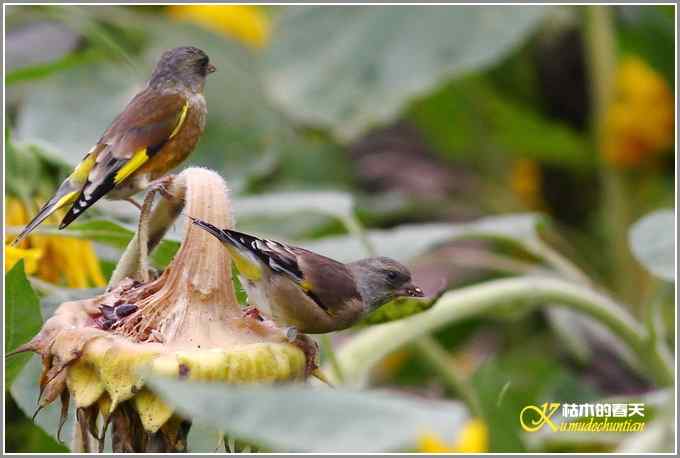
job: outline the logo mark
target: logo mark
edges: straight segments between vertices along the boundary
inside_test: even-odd
[[[528,432],[534,432],[540,430],[546,423],[555,433],[560,428],[550,419],[558,410],[561,404],[559,403],[548,403],[546,402],[540,406],[532,405],[528,405],[521,410],[519,418],[522,428]]]

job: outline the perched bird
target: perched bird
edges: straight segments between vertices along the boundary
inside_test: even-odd
[[[116,118],[97,143],[87,154],[60,186],[54,196],[43,206],[35,217],[14,240],[12,244],[17,244],[50,215],[59,209],[71,205],[58,228],[63,229],[89,207],[105,195],[108,199],[131,200],[132,195],[150,186],[162,187],[167,181],[166,173],[183,161],[194,149],[205,127],[207,110],[203,93],[206,76],[216,70],[203,50],[193,47],[179,47],[163,53],[145,88],[134,97]]]
[[[385,257],[373,257],[345,264],[302,248],[260,238],[226,229],[220,229],[206,222],[191,217],[194,224],[205,230],[220,240],[229,252],[236,266],[249,298],[262,314],[284,328],[293,328],[304,333],[324,333],[348,328],[369,313],[398,296],[423,297],[423,291],[411,283],[411,275],[407,268],[395,260]]]

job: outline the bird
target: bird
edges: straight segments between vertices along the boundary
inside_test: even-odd
[[[261,313],[286,331],[286,335],[295,336],[297,332],[308,334],[319,334],[337,331],[348,328],[384,304],[398,297],[424,297],[423,290],[412,283],[410,271],[396,260],[386,257],[372,257],[348,263],[340,262],[303,248],[276,241],[265,239],[228,229],[221,229],[202,220],[190,217],[193,224],[203,229],[218,239],[228,251],[239,273],[240,280],[248,295],[249,302]]]
[[[193,46],[182,46],[167,51],[162,54],[145,87],[133,97],[96,143],[59,187],[55,194],[43,206],[11,244],[16,245],[48,217],[59,209],[69,206],[58,228],[63,229],[103,196],[115,200],[128,200],[138,206],[132,198],[134,194],[152,186],[162,191],[168,183],[168,172],[184,160],[194,149],[205,128],[207,107],[203,93],[207,75],[217,70],[205,52]]]

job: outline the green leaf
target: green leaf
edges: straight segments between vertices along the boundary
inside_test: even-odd
[[[489,452],[525,452],[525,446],[520,438],[522,432],[518,419],[519,413],[525,406],[545,402],[563,402],[588,401],[594,399],[597,395],[589,385],[585,384],[563,367],[555,357],[556,350],[544,335],[525,336],[522,341],[515,343],[512,347],[503,349],[483,363],[473,376],[471,382],[478,394],[481,404],[483,415],[489,426]]]
[[[659,210],[647,215],[634,224],[629,233],[630,242],[633,253],[641,264],[652,273],[658,277],[672,282],[675,281],[675,223],[674,210]]]
[[[469,158],[471,154],[499,151],[503,153],[542,161],[546,163],[577,168],[593,165],[595,156],[587,138],[564,123],[549,119],[541,113],[503,93],[492,84],[488,78],[476,75],[452,83],[430,97],[415,104],[409,115],[417,126],[442,154],[454,158]]]
[[[404,297],[400,297],[385,304],[367,316],[362,321],[363,324],[371,325],[380,324],[405,318],[426,311],[436,304],[440,297],[447,291],[443,288],[439,293],[432,297],[426,298]]]
[[[126,247],[134,235],[134,230],[113,221],[107,220],[91,220],[81,223],[74,223],[64,230],[58,231],[55,229],[44,229],[40,231],[43,233],[51,233],[55,235],[67,236],[71,236],[94,241],[121,249]],[[163,267],[168,265],[179,248],[179,241],[166,237],[153,252],[151,256],[154,263],[158,266]]]
[[[7,395],[5,399],[5,453],[61,453],[68,452],[68,448],[63,445],[58,443],[41,428],[32,422],[29,418],[25,416],[12,397]]]
[[[192,422],[191,428],[187,439],[188,451],[191,453],[216,453],[224,451],[224,446],[220,447],[220,437],[223,435],[213,426],[206,425],[196,422]]]
[[[22,259],[5,275],[5,350],[10,352],[30,340],[40,331],[42,324],[42,317],[39,299],[33,290],[24,272],[24,264]],[[29,359],[29,354],[19,354],[5,359],[5,378],[6,386],[11,386],[14,380]]]
[[[21,372],[10,389],[11,394],[23,412],[28,418],[32,417],[37,407],[40,391],[39,382],[42,370],[42,363],[39,355],[33,355],[28,363]],[[35,419],[35,424],[56,440],[60,416],[61,407],[57,401],[42,409]],[[73,404],[71,402],[67,420],[64,425],[61,438],[67,442],[73,435],[73,426],[75,422],[75,414]]]
[[[279,192],[268,194],[260,194],[252,196],[239,196],[234,202],[234,210],[238,218],[258,216],[288,216],[295,213],[318,213],[340,218],[350,217],[353,209],[353,201],[350,194],[336,191],[316,191],[314,192]]]
[[[34,180],[27,180],[26,177],[39,177],[42,172],[41,164],[38,156],[33,148],[27,145],[16,144],[8,128],[5,132],[6,136],[5,140],[6,150],[5,149],[6,167],[7,191],[10,195],[27,200],[33,197],[37,185]]]
[[[57,73],[83,64],[96,62],[97,58],[102,56],[101,50],[91,49],[83,52],[70,53],[52,61],[44,63],[35,64],[14,69],[5,76],[5,85],[10,85],[27,81],[45,78]]]
[[[380,391],[355,391],[339,389],[315,389],[309,386],[253,387],[226,386],[222,384],[190,383],[153,377],[148,381],[162,397],[185,415],[200,422],[213,425],[230,436],[263,445],[277,451],[301,452],[305,451],[330,452],[373,452],[398,450],[413,445],[418,437],[428,431],[437,434],[445,440],[451,440],[466,418],[465,410],[458,402],[428,401]]]
[[[337,359],[341,367],[345,382],[351,385],[361,385],[366,382],[370,369],[385,356],[423,335],[434,332],[443,327],[463,320],[487,315],[505,307],[512,307],[516,309],[531,310],[540,305],[545,307],[561,305],[602,324],[609,331],[624,341],[630,350],[638,352],[636,362],[644,364],[648,355],[641,356],[639,344],[643,334],[642,328],[620,305],[584,286],[551,277],[527,276],[491,281],[447,292],[431,309],[406,319],[368,328],[353,336],[351,340],[343,345],[337,353]],[[669,379],[667,363],[662,355],[663,362],[650,364],[649,368],[655,367],[653,376],[667,384]]]
[[[510,241],[517,243],[529,243],[537,237],[537,226],[541,221],[539,216],[534,214],[513,214],[509,215],[483,218],[470,223],[454,224],[435,223],[431,224],[404,225],[388,230],[376,230],[368,231],[367,235],[378,255],[391,257],[401,261],[405,261],[439,244],[457,239],[476,238]],[[355,260],[365,256],[365,249],[359,240],[350,236],[341,236],[326,238],[305,243],[304,247],[341,261],[346,262]]]
[[[315,126],[330,129],[335,136],[344,141],[351,141],[371,127],[392,121],[413,98],[425,95],[449,79],[493,65],[524,40],[547,11],[548,7],[454,6],[402,6],[398,8],[386,6],[297,6],[288,8],[278,19],[265,60],[266,83],[273,98],[294,119]]]
[[[674,44],[675,32],[675,11],[673,5],[657,5],[653,6],[631,5],[621,6],[620,20],[617,29],[617,36],[622,54],[635,54],[640,56],[658,71],[661,71],[668,82],[673,84],[675,80],[674,75],[675,68],[674,59],[676,52]]]

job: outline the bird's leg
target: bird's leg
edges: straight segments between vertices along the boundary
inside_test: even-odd
[[[288,341],[291,343],[295,342],[298,336],[298,331],[296,327],[295,326],[291,326],[284,329],[284,332]]]
[[[167,175],[158,179],[151,181],[148,188],[150,192],[158,192],[164,197],[169,200],[175,200],[176,198],[168,189],[170,185],[174,179],[175,175]]]
[[[135,206],[141,213],[142,207],[143,206],[131,197],[130,197],[123,199],[123,200],[128,202]]]
[[[299,333],[298,334],[296,329],[296,335],[292,343],[300,348],[304,352],[306,363],[305,374],[307,378],[319,369],[318,361],[319,353],[319,346],[317,342],[305,334]]]
[[[139,270],[141,277],[141,281],[144,283],[150,282],[150,278],[148,266],[148,260],[149,222],[152,205],[155,195],[158,190],[154,189],[150,189],[146,195],[141,209],[138,227],[139,247],[140,251],[139,262],[140,263]]]

